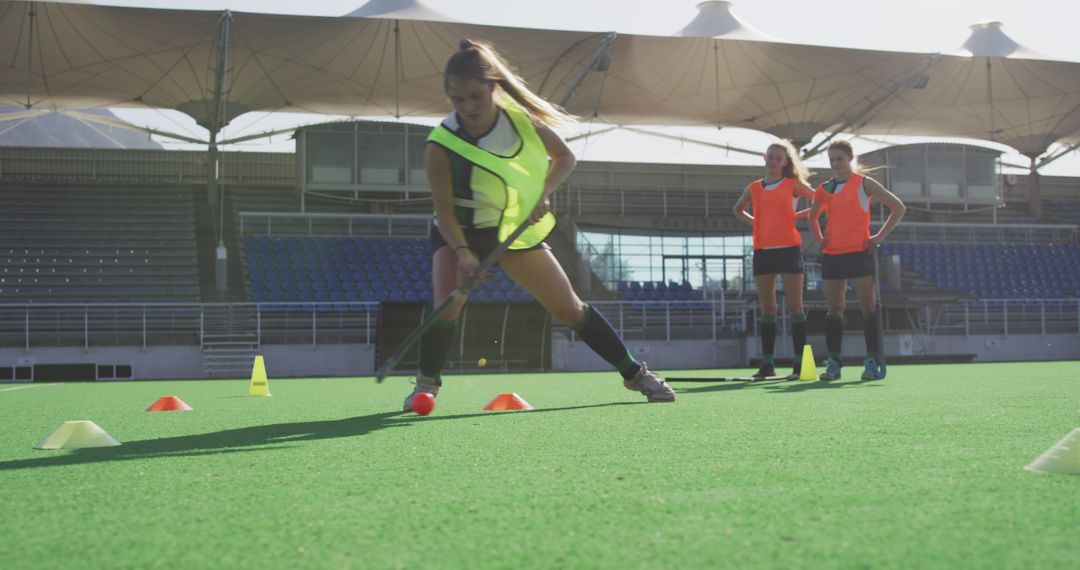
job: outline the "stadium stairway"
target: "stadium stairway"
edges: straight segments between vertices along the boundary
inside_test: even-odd
[[[257,336],[257,316],[255,308],[250,305],[216,304],[204,306],[203,314],[201,351],[203,355],[204,371],[207,378],[246,378],[250,375],[255,356],[259,349],[259,340]]]

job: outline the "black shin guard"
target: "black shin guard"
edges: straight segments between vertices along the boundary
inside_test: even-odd
[[[616,368],[625,379],[632,378],[641,368],[640,364],[630,354],[625,344],[602,314],[590,305],[584,304],[584,318],[573,329],[589,347],[606,361]]]
[[[763,315],[759,322],[763,361],[767,364],[772,364],[775,352],[776,328],[776,315]]]
[[[835,360],[839,361],[842,346],[843,330],[843,319],[842,315],[827,314],[826,318],[825,327],[827,349],[829,356]]]
[[[791,330],[795,361],[799,362],[807,340],[807,334],[806,313],[799,313],[791,316]]]
[[[879,315],[877,310],[868,313],[864,313],[864,332],[866,347],[867,356],[876,360],[879,358],[878,352],[879,343],[878,332],[878,321]]]
[[[456,328],[457,320],[449,321],[438,320],[430,329],[424,333],[419,342],[420,372],[427,377],[435,379],[441,386],[441,372],[444,366]]]

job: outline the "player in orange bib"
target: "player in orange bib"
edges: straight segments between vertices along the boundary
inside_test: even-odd
[[[807,219],[810,209],[797,211],[799,198],[813,199],[814,192],[806,183],[808,173],[793,145],[784,139],[769,146],[765,155],[765,177],[751,183],[744,191],[733,210],[737,218],[753,227],[753,273],[762,313],[759,325],[762,347],[762,365],[753,377],[759,379],[775,377],[774,354],[778,306],[776,294],[777,275],[781,276],[790,315],[791,330],[795,353],[793,376],[798,377],[801,365],[798,356],[806,342],[806,316],[803,309],[804,270],[801,249],[801,236],[795,224],[798,219]],[[753,215],[747,212],[747,207],[752,207]]]
[[[862,380],[880,380],[877,351],[879,346],[874,277],[874,250],[901,220],[907,210],[901,200],[875,180],[852,170],[853,148],[848,141],[836,141],[829,146],[828,155],[834,177],[816,189],[810,220],[812,234],[822,247],[822,275],[828,310],[825,326],[828,355],[826,370],[820,377],[824,382],[841,378],[841,353],[847,279],[854,279],[857,297],[864,317],[864,332],[867,351]],[[872,200],[880,201],[890,212],[878,233],[870,234],[870,214]],[[821,213],[827,213],[827,230],[822,234],[820,219]]]

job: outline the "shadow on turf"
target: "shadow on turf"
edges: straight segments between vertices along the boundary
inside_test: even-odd
[[[880,381],[871,381],[857,380],[855,381],[833,381],[829,382],[815,381],[792,382],[785,385],[771,386],[766,390],[770,393],[796,393],[810,390],[825,389],[837,389],[850,388],[881,387]]]
[[[679,388],[679,382],[671,382],[674,391],[681,394],[683,393],[690,394],[695,393],[718,392],[740,390],[750,388],[763,388],[774,385],[786,383],[785,381],[777,380],[771,381],[760,381],[752,382],[746,381],[713,383],[702,386],[697,386],[690,388]]]
[[[179,457],[282,449],[283,445],[299,442],[361,436],[383,429],[408,426],[415,422],[425,422],[471,418],[506,418],[509,414],[488,412],[480,413],[422,417],[402,412],[388,412],[335,420],[312,421],[253,426],[192,435],[123,442],[121,446],[72,450],[68,454],[0,462],[0,471],[19,469],[72,465],[98,462],[165,457]],[[646,404],[646,402],[615,402],[611,403],[532,410],[529,415],[603,407]]]
[[[751,388],[757,388],[762,389],[769,393],[797,393],[809,390],[863,387],[876,387],[880,386],[880,381],[835,381],[831,382],[811,381],[778,381],[740,382],[726,382],[691,388],[675,388],[676,393],[698,393],[721,392]]]

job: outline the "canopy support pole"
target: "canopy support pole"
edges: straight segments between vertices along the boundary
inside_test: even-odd
[[[224,122],[224,105],[225,76],[227,63],[230,26],[233,18],[230,11],[226,10],[222,14],[220,21],[220,31],[218,45],[218,60],[215,72],[215,85],[213,107],[209,129],[207,171],[207,194],[209,203],[213,206],[217,203],[220,175],[217,139]],[[217,236],[220,241],[221,233],[221,228],[217,227]]]
[[[568,101],[589,75],[593,71],[606,71],[606,68],[602,70],[600,64],[607,55],[610,48],[617,37],[617,32],[610,32],[605,35],[589,63],[581,71],[575,80],[568,88],[559,101],[559,106],[565,107]]]
[[[1038,168],[1041,168],[1051,163],[1073,151],[1080,148],[1080,141],[1069,145],[1057,150],[1055,152],[1039,161]]]
[[[1039,166],[1036,162],[1037,155],[1029,155],[1030,161],[1030,168],[1028,178],[1028,192],[1029,214],[1037,220],[1042,220],[1042,210],[1040,186],[1038,178],[1039,174],[1038,170]]]
[[[991,141],[998,142],[998,134],[995,128],[995,113],[992,83],[992,65],[990,57],[986,57],[986,75],[987,93],[989,109],[989,137]]]
[[[395,74],[395,118],[400,120],[400,105],[401,59],[400,61],[401,48],[399,20],[395,18],[394,23],[395,55],[395,62],[394,66]]]
[[[73,117],[82,121],[100,124],[106,126],[122,128],[130,130],[164,137],[180,141],[196,144],[208,144],[207,140],[200,139],[189,136],[179,134],[130,123],[126,121],[82,112],[78,110],[58,110],[59,113]]]
[[[233,17],[228,9],[222,13],[219,41],[218,58],[215,81],[214,106],[209,137],[207,195],[212,208],[216,205],[218,216],[216,227],[216,235],[218,243],[215,253],[215,288],[218,293],[224,295],[228,288],[228,253],[224,241],[224,213],[223,186],[221,182],[223,163],[219,156],[217,139],[226,120],[226,68],[228,63],[230,30]]]
[[[702,146],[721,149],[727,151],[740,153],[758,157],[763,156],[763,151],[759,150],[752,150],[719,143],[715,143],[681,136],[676,136],[652,131],[645,129],[624,126],[623,129],[627,131],[649,136],[682,142],[686,142]]]
[[[907,88],[921,88],[928,79],[928,71],[939,60],[940,54],[932,54],[912,73],[889,91],[882,97],[872,102],[859,115],[843,124],[838,128],[828,134],[824,140],[820,141],[812,148],[802,153],[802,158],[806,159],[822,152],[830,141],[849,128],[868,119],[887,103],[904,92]]]
[[[565,142],[574,142],[583,138],[596,137],[607,134],[620,128],[617,126],[608,126],[597,130],[582,134],[570,136],[565,138]]]
[[[32,86],[32,59],[34,43],[33,35],[36,25],[36,12],[34,3],[29,3],[29,22],[27,60],[26,95],[27,97],[25,107],[28,110],[32,108],[31,98]]]

